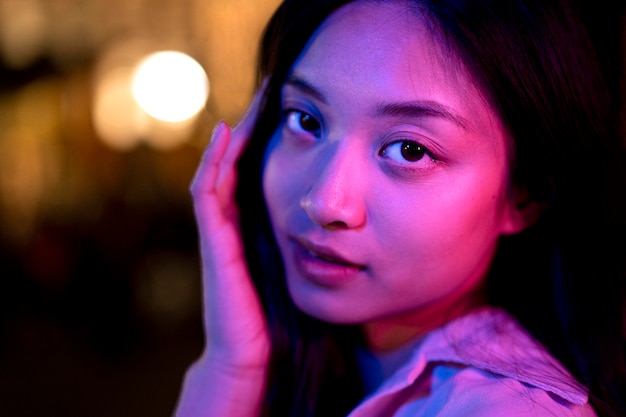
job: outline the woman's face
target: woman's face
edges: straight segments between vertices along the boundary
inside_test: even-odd
[[[283,120],[270,142],[263,178],[264,192],[274,232],[284,260],[288,289],[295,303],[305,312],[320,319],[337,323],[360,323],[405,317],[428,309],[435,311],[463,303],[481,285],[501,234],[515,232],[519,227],[515,209],[507,197],[508,179],[507,132],[456,58],[445,54],[417,12],[394,3],[354,2],[338,10],[323,24],[296,61],[282,91]]]

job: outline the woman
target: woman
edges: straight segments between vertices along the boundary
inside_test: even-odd
[[[192,187],[200,233],[205,290],[207,349],[186,377],[177,416],[331,415],[374,416],[615,415],[624,411],[624,370],[620,304],[621,263],[609,231],[620,237],[609,186],[621,151],[616,133],[612,99],[591,43],[571,4],[561,1],[285,1],[271,20],[263,42],[260,73],[265,81],[247,115],[232,132],[224,123],[217,126]]]

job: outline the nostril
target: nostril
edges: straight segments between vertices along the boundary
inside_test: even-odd
[[[364,218],[363,209],[353,204],[338,204],[334,201],[329,201],[324,199],[305,197],[300,202],[300,206],[311,220],[324,228],[328,230],[337,230],[348,229],[362,226],[364,222]]]
[[[335,165],[325,167],[325,171],[306,188],[299,202],[300,207],[312,221],[328,230],[335,230],[356,228],[363,227],[365,220],[365,206],[363,198],[358,188],[353,186],[351,179],[354,173],[346,168],[345,164],[341,166]]]
[[[333,230],[344,229],[348,228],[348,226],[345,222],[341,221],[336,221],[323,225],[324,228],[328,230]]]

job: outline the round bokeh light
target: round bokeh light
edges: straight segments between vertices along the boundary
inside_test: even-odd
[[[204,107],[209,94],[209,80],[202,66],[190,56],[176,51],[161,51],[149,55],[138,64],[132,80],[132,95],[142,109],[151,116],[160,120],[174,123],[184,121],[193,117]]]

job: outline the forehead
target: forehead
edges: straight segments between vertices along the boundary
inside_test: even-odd
[[[347,97],[358,93],[360,103],[387,101],[402,101],[431,100],[474,116],[475,122],[482,127],[493,124],[493,114],[488,103],[458,56],[446,41],[442,33],[415,3],[402,0],[396,1],[380,1],[360,0],[348,4],[335,11],[317,30],[292,68],[292,73],[309,81],[337,97]],[[476,112],[477,105],[486,111],[480,114]]]

